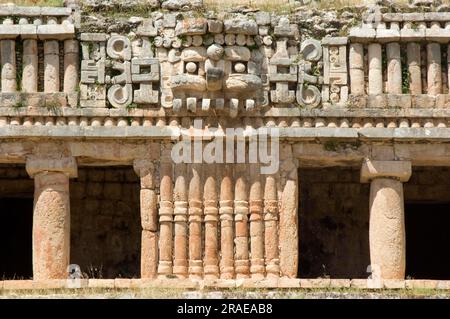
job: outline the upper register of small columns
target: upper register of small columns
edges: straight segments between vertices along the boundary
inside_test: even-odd
[[[349,34],[350,48],[350,82],[351,94],[355,95],[404,94],[426,94],[434,96],[448,92],[448,73],[443,82],[442,69],[442,63],[447,61],[442,61],[442,56],[449,50],[448,46],[444,51],[442,47],[450,41],[450,13],[446,12],[414,13],[389,13],[381,14],[378,10],[374,13],[367,15],[361,27],[351,29]],[[367,63],[365,59],[365,53],[367,49]],[[367,75],[367,88],[364,80]],[[407,59],[402,60],[403,54]],[[405,80],[405,73],[409,75]],[[402,63],[408,64],[402,67]],[[386,59],[385,64],[382,59]]]
[[[43,92],[48,93],[56,93],[62,91],[66,93],[75,93],[78,85],[78,43],[75,37],[75,25],[73,20],[71,8],[31,7],[20,7],[12,5],[0,6],[0,21],[1,85],[1,93],[12,93],[18,91],[19,85],[23,93],[33,93],[38,92],[39,82],[38,42],[43,40],[44,68],[44,82]],[[22,41],[23,53],[22,65],[17,65],[16,56],[16,43],[18,39]],[[60,58],[64,58],[64,87],[60,88]],[[64,57],[60,57],[59,41],[64,41]],[[18,78],[19,68],[23,71]],[[18,84],[17,78],[21,79]]]

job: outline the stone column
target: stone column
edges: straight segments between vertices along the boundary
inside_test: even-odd
[[[59,92],[60,88],[59,67],[59,42],[55,40],[49,40],[44,42],[44,93],[54,93]]]
[[[77,176],[77,166],[76,161],[73,157],[56,159],[50,159],[34,157],[27,159],[26,168],[28,173],[35,181],[33,221],[33,280],[61,279],[66,279],[68,274],[67,269],[70,257],[70,208],[69,185],[69,178]]]
[[[278,203],[276,181],[275,176],[270,175],[266,177],[265,181],[264,196],[264,220],[265,236],[264,241],[265,245],[266,271],[268,277],[279,277],[280,273],[279,261],[278,238]]]
[[[349,58],[351,94],[356,95],[365,95],[365,86],[364,63],[364,49],[363,44],[359,43],[351,43],[350,46]]]
[[[235,185],[234,217],[235,221],[235,270],[237,279],[249,277],[249,259],[248,234],[249,236],[248,227],[248,215],[249,211],[248,202],[248,175],[247,166],[244,164],[236,164],[235,167],[236,180]]]
[[[188,274],[188,234],[187,230],[188,210],[187,175],[186,177],[187,167],[185,164],[177,164],[175,167],[175,176],[174,199],[174,273],[179,278],[187,278]]]
[[[361,182],[371,182],[370,197],[370,203],[369,236],[371,269],[378,270],[382,273],[376,274],[383,279],[404,279],[405,275],[405,263],[406,257],[403,186],[402,182],[407,182],[411,175],[411,162],[407,161],[373,161],[368,159],[363,162],[361,173]]]
[[[77,39],[73,39],[69,40],[64,40],[64,78],[63,85],[64,85],[63,89],[66,94],[70,94],[76,92],[79,82],[78,76],[79,70],[79,45]]]
[[[234,278],[234,245],[233,238],[234,240],[233,225],[233,176],[231,166],[224,164],[222,170],[222,178],[220,188],[220,210],[219,208],[221,231],[221,249],[220,272],[220,279],[230,279]]]
[[[279,233],[280,251],[280,267],[281,275],[286,277],[293,278],[297,277],[298,265],[298,185],[298,174],[297,169],[294,163],[292,163],[292,159],[288,159],[285,166],[288,167],[292,167],[292,169],[286,172],[286,180],[281,197]]]
[[[430,95],[434,95],[441,94],[442,90],[442,85],[441,62],[441,48],[439,43],[428,43],[427,46],[427,56],[428,70],[427,74],[428,92],[426,92]]]
[[[418,94],[422,94],[422,87],[421,64],[421,47],[419,43],[407,43],[407,56],[408,70],[410,81],[410,94],[416,95]]]
[[[154,171],[154,166],[151,161],[142,159],[134,160],[134,167],[135,171],[140,178],[140,183],[141,187],[140,194],[140,210],[142,231],[141,236],[141,278],[146,279],[155,278],[157,273],[158,253],[158,226],[157,197],[155,188]]]
[[[205,232],[205,254],[204,267],[205,279],[216,279],[219,277],[218,254],[218,249],[219,245],[218,240],[218,222],[219,218],[217,205],[218,203],[218,198],[216,180],[216,172],[214,164],[205,165],[205,180],[203,196],[204,198]]]
[[[161,178],[160,183],[160,196],[159,219],[160,227],[159,250],[159,254],[158,275],[162,277],[172,274],[173,270],[172,254],[173,234],[173,188],[172,184],[173,176],[173,170],[172,161],[170,155],[170,149],[164,148],[161,155],[160,174]]]
[[[250,164],[250,188],[249,197],[250,219],[251,263],[250,272],[253,279],[263,279],[265,274],[264,259],[264,234],[263,211],[263,190],[261,182],[260,167],[256,164]]]
[[[16,92],[17,88],[16,69],[16,59],[15,44],[15,40],[5,39],[0,41],[0,45],[1,67],[2,65],[1,74],[1,91],[4,93],[9,93]]]
[[[23,57],[22,80],[22,91],[28,93],[37,92],[38,86],[38,56],[37,39],[23,39]]]
[[[201,279],[203,275],[202,246],[202,193],[201,164],[191,164],[190,167],[191,173],[190,171],[191,178],[189,186],[189,260],[189,277],[193,279]]]
[[[368,45],[369,74],[368,94],[372,95],[383,94],[382,66],[382,49],[381,44],[377,43],[372,43]]]
[[[402,77],[400,44],[395,42],[386,44],[387,66],[387,93],[392,94],[402,94]]]

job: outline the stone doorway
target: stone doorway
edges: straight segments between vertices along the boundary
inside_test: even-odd
[[[369,219],[369,184],[360,184],[360,167],[327,167],[325,168],[304,168],[299,170],[299,269],[298,274],[300,278],[316,278],[320,277],[341,278],[367,278],[367,267],[370,263],[368,227]]]
[[[32,234],[33,212],[33,198],[34,186],[33,181],[28,176],[23,165],[0,165],[0,280],[23,279],[32,279]]]
[[[78,167],[78,178],[70,180],[71,220],[71,263],[79,265],[84,275],[90,278],[140,278],[140,256],[141,234],[140,209],[140,186],[139,179],[131,166],[110,166],[108,167]]]
[[[446,280],[450,279],[450,254],[446,253],[450,244],[450,202],[448,203],[407,203],[405,206],[406,248],[406,277],[413,279],[437,279]]]

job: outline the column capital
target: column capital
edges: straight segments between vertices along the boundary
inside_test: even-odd
[[[369,159],[365,159],[362,165],[360,177],[362,183],[367,183],[374,179],[379,178],[389,178],[396,179],[402,182],[407,182],[411,176],[412,170],[412,166],[410,161],[380,161]]]
[[[32,156],[27,158],[26,165],[26,170],[29,175],[33,178],[37,174],[44,171],[51,172],[57,172],[64,173],[70,177],[68,178],[76,178],[78,174],[77,167],[77,163],[75,157],[50,158]]]

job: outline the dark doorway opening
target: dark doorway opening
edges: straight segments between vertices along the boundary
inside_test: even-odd
[[[448,252],[450,245],[450,203],[407,203],[405,206],[406,248],[406,276],[415,279],[450,279],[450,255]]]
[[[70,180],[71,222],[71,263],[79,265],[85,277],[94,278],[138,278],[140,273],[141,222],[140,217],[140,179],[130,166],[111,166],[109,167],[79,167],[78,172],[78,178]]]
[[[0,279],[30,279],[32,276],[32,229],[33,207],[33,198],[14,198],[0,198]]]
[[[303,168],[299,170],[299,233],[299,260],[298,277],[305,278],[328,277],[333,278],[367,278],[367,267],[370,263],[369,252],[368,224],[369,196],[369,184],[360,184],[360,169],[356,167],[328,167],[326,168]]]

